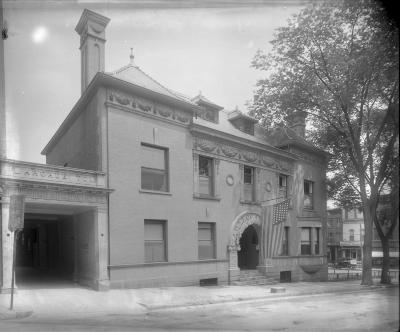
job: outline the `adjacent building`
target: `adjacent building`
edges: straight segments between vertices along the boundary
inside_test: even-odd
[[[343,242],[343,227],[342,210],[339,208],[328,210],[327,225],[327,255],[328,263],[334,264],[338,262],[342,257],[341,246],[341,242]]]
[[[85,9],[75,29],[80,37],[82,95],[42,152],[46,157],[46,165],[2,159],[1,185],[3,189],[2,212],[2,290],[10,287],[13,233],[8,231],[9,208],[8,197],[13,194],[26,195],[25,228],[19,242],[19,264],[29,268],[58,271],[65,277],[98,289],[169,285],[193,285],[212,280],[221,284],[238,280],[242,270],[253,270],[277,280],[327,280],[326,237],[326,196],[325,179],[327,154],[305,141],[305,114],[294,113],[290,120],[291,127],[280,127],[268,132],[257,124],[256,120],[237,109],[227,110],[200,94],[194,97],[188,97],[170,90],[146,74],[136,63],[132,54],[127,65],[112,72],[104,72],[105,29],[110,19]],[[273,204],[287,197],[290,201],[288,214],[283,226],[281,245],[274,249],[274,256],[264,260],[260,254],[260,248],[267,245],[262,234],[262,224],[273,222],[262,218],[263,206]]]

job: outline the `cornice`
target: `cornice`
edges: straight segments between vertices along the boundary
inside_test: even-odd
[[[298,156],[290,152],[285,151],[266,144],[262,144],[262,143],[240,137],[227,133],[197,124],[192,123],[189,128],[193,135],[194,136],[198,136],[198,134],[205,136],[214,140],[217,138],[224,141],[247,148],[252,148],[252,149],[270,153],[277,157],[285,158],[291,161],[299,160]]]
[[[98,72],[94,77],[72,109],[50,140],[41,152],[42,155],[46,155],[54,146],[59,139],[67,130],[84,109],[86,105],[101,86],[111,87],[115,89],[120,89],[126,92],[136,94],[138,95],[172,107],[176,107],[182,110],[190,112],[192,115],[197,111],[202,111],[201,107],[195,105],[186,101],[171,97],[137,85],[102,72]]]

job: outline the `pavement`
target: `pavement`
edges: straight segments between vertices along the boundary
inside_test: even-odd
[[[32,289],[18,289],[17,293],[14,298],[14,310],[9,310],[10,294],[0,294],[0,319],[16,319],[23,318],[33,315],[44,317],[61,317],[66,318],[71,317],[97,315],[102,313],[106,314],[142,314],[152,310],[160,310],[169,308],[223,303],[230,302],[265,300],[271,300],[293,296],[299,296],[328,293],[349,293],[367,291],[374,291],[385,288],[393,288],[393,291],[398,291],[398,284],[384,285],[377,283],[370,286],[360,286],[360,280],[350,280],[337,282],[304,282],[282,283],[274,285],[244,286],[202,286],[148,288],[132,289],[117,289],[106,292],[99,292],[76,285],[60,285],[60,287]],[[274,287],[283,287],[285,292],[272,292]]]

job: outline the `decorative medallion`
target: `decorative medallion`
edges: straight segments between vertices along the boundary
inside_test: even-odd
[[[267,192],[270,192],[272,188],[272,186],[270,182],[267,182],[265,188]]]
[[[234,183],[234,179],[232,175],[228,175],[226,178],[226,183],[230,186],[232,186]]]

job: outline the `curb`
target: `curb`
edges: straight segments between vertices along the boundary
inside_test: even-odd
[[[275,300],[281,298],[301,297],[306,296],[314,296],[324,294],[331,294],[335,293],[342,294],[347,294],[372,291],[378,291],[382,290],[386,288],[394,288],[399,287],[399,285],[395,285],[382,285],[360,286],[360,288],[355,290],[347,289],[332,290],[328,290],[305,292],[291,293],[282,292],[284,293],[269,293],[270,295],[266,296],[247,298],[240,298],[223,300],[209,301],[205,301],[202,303],[184,304],[152,306],[150,305],[146,305],[146,308],[150,311],[166,310],[169,309],[187,307],[192,307],[208,305],[215,305],[227,303],[240,303],[258,301]]]
[[[9,310],[5,309],[7,310],[1,310],[0,313],[0,320],[4,320],[19,319],[25,318],[30,316],[33,314],[33,310],[25,311],[15,311]]]

